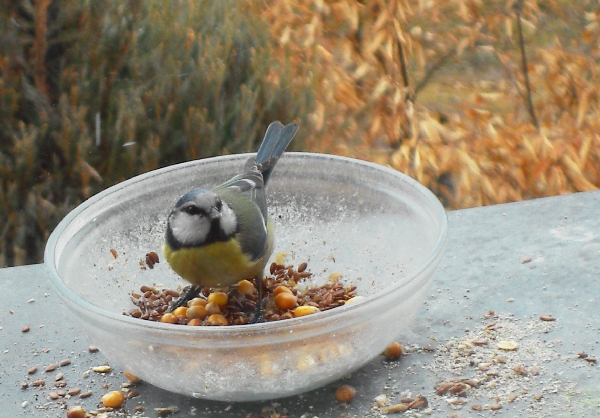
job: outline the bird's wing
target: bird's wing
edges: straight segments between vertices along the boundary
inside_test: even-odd
[[[255,165],[244,173],[234,177],[213,190],[226,202],[227,202],[237,215],[240,228],[238,239],[243,252],[250,255],[253,260],[256,260],[263,256],[267,248],[268,237],[267,222],[267,205],[263,179],[261,173]]]

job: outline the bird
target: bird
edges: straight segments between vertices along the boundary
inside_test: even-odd
[[[247,160],[241,173],[212,189],[197,188],[188,192],[178,200],[168,216],[163,253],[171,269],[193,285],[169,308],[170,312],[198,295],[203,287],[214,288],[228,287],[253,276],[257,284],[258,300],[252,323],[262,322],[262,279],[264,269],[272,253],[274,245],[274,225],[269,217],[265,188],[275,166],[300,127],[295,123],[284,125],[276,120],[269,125],[257,153]]]

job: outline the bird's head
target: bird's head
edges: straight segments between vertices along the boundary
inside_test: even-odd
[[[211,191],[203,189],[196,189],[186,194],[178,201],[168,217],[166,237],[167,243],[174,249],[185,247],[197,247],[219,241],[226,241],[236,234],[238,230],[238,221],[236,215],[226,202],[220,199],[218,195]]]

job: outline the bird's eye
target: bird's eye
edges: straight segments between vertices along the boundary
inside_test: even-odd
[[[190,205],[183,208],[181,210],[191,215],[199,215],[203,214],[203,211],[201,209],[194,205]]]
[[[222,208],[222,203],[221,199],[217,199],[215,206],[218,211],[220,212]]]

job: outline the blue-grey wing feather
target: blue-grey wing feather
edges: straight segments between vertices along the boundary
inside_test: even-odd
[[[268,214],[265,187],[271,173],[277,162],[291,141],[298,129],[298,125],[294,123],[285,126],[276,121],[269,125],[257,154],[246,162],[243,173],[232,178],[214,189],[217,194],[230,205],[238,217],[238,222],[240,226],[240,230],[238,239],[243,251],[251,256],[252,260],[257,260],[264,255],[267,245],[267,224]]]

